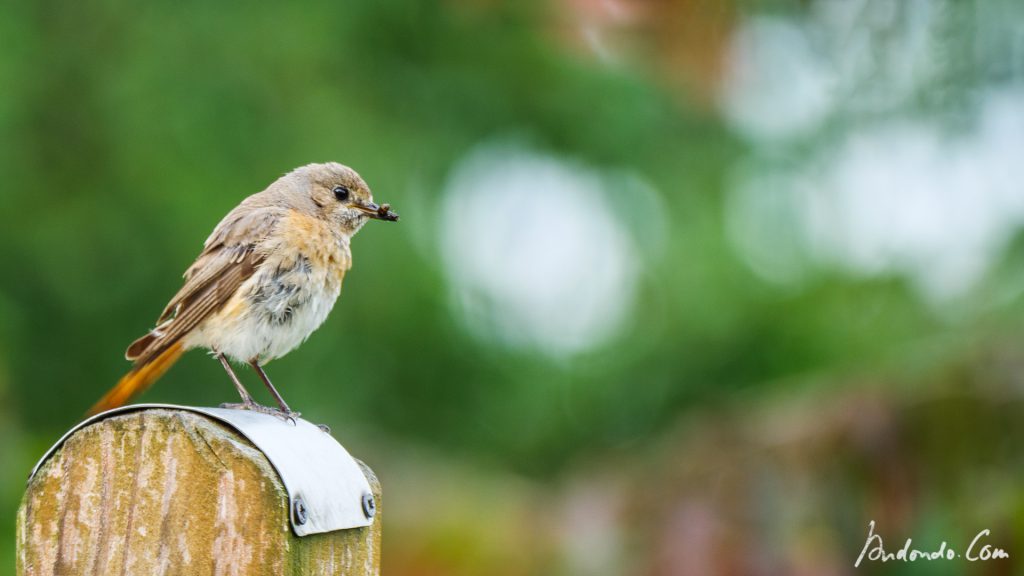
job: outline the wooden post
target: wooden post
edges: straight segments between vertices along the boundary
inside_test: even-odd
[[[202,415],[181,410],[151,409],[112,416],[76,431],[31,479],[17,515],[17,574],[25,576],[74,575],[232,575],[343,575],[378,576],[382,522],[379,512],[369,527],[299,537],[291,530],[288,495],[273,467],[260,451],[233,429]],[[363,466],[379,508],[381,486],[371,471]]]

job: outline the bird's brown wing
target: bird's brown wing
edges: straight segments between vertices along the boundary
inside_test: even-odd
[[[165,308],[157,322],[161,324],[181,311],[182,305],[196,298],[198,294],[204,291],[223,274],[235,265],[245,267],[247,261],[251,260],[258,245],[270,234],[277,223],[284,215],[284,209],[273,207],[262,207],[252,208],[244,203],[228,214],[216,227],[204,244],[204,249],[197,259],[185,272],[185,284],[171,300]]]
[[[185,283],[161,314],[157,328],[130,345],[125,357],[142,365],[157,357],[192,330],[211,314],[220,309],[255,271],[264,258],[260,245],[284,214],[282,209],[270,207],[249,207],[244,203],[224,218],[207,240],[203,251],[192,266],[185,273]]]

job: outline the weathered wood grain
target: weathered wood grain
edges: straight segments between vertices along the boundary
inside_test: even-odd
[[[231,575],[378,575],[381,534],[380,511],[370,527],[302,537],[295,536],[289,525],[289,503],[285,489],[267,459],[244,438],[231,429],[193,412],[153,409],[110,417],[75,433],[29,483],[17,516],[17,574],[26,576],[117,575]],[[365,466],[379,507],[381,501],[380,484]]]

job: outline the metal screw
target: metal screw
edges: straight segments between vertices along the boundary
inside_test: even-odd
[[[304,525],[307,520],[307,510],[303,500],[300,498],[296,498],[293,504],[294,520],[297,525]]]
[[[375,516],[376,510],[376,505],[374,497],[371,493],[368,492],[363,494],[362,499],[362,509],[367,519],[371,519]]]

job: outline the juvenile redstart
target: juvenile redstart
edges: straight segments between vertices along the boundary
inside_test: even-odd
[[[388,204],[375,205],[369,187],[353,169],[337,163],[304,165],[278,179],[263,191],[249,196],[223,218],[206,241],[202,252],[184,274],[185,282],[157,320],[156,327],[127,347],[126,358],[135,362],[132,368],[88,413],[92,414],[121,406],[161,377],[186,349],[206,348],[221,362],[243,401],[229,406],[291,416],[295,415],[266,375],[262,365],[293,350],[324,322],[340,293],[344,276],[352,265],[351,239],[369,219],[398,221]],[[233,371],[229,360],[250,365],[273,395],[280,410],[257,405]]]

